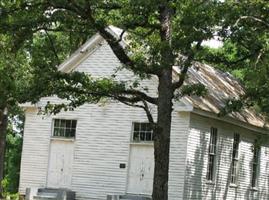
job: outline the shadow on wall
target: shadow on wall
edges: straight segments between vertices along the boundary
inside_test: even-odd
[[[267,191],[269,187],[269,177],[265,179],[262,184],[258,185],[260,186],[259,189],[261,189],[260,194],[261,197],[264,197],[268,195],[268,191]],[[265,172],[267,171],[268,173],[269,169],[269,163],[267,162],[266,163]],[[259,176],[261,177],[262,176],[268,176],[265,174],[260,174]],[[268,154],[266,151],[265,155],[268,156],[267,154]]]
[[[194,160],[187,160],[186,173],[184,189],[184,199],[202,199],[202,186],[203,170],[205,163],[205,155],[207,148],[207,144],[208,142],[206,137],[206,133],[202,132],[200,132],[200,136],[199,138],[200,144],[196,146]]]
[[[216,200],[224,199],[222,200],[231,199],[242,199],[238,194],[239,193],[238,188],[234,188],[230,187],[230,183],[232,167],[232,154],[233,142],[232,137],[218,137],[218,141],[217,154],[215,168],[215,179],[212,184],[207,182],[206,177],[207,165],[208,153],[209,137],[209,133],[200,131],[199,134],[199,145],[195,146],[194,157],[187,161],[186,173],[184,191],[184,200],[201,200],[205,199]],[[240,163],[244,163],[244,156],[242,155],[240,159]],[[244,166],[239,166],[240,169]]]

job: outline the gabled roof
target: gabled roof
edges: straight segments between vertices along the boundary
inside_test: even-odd
[[[244,89],[240,82],[230,74],[217,69],[211,66],[204,64],[195,62],[188,72],[188,77],[185,83],[202,83],[207,88],[208,92],[205,97],[191,96],[186,96],[183,98],[183,102],[186,102],[191,105],[194,109],[215,114],[218,114],[225,104],[226,100],[230,98],[238,99],[242,95],[245,93]],[[89,56],[101,43],[104,39],[97,33],[83,45],[63,63],[58,67],[59,70],[65,72],[69,72],[77,66],[78,66],[80,62]],[[259,114],[251,109],[246,108],[239,112],[234,112],[229,114],[229,118],[230,117],[238,121],[257,127],[261,128],[265,128],[269,127],[267,124],[265,117]],[[110,26],[106,29],[116,36],[120,36],[122,30],[114,26]],[[174,72],[177,74],[181,73],[179,67],[174,67]]]
[[[97,33],[93,36],[84,44],[78,49],[69,57],[60,65],[58,66],[58,70],[64,72],[69,72],[73,70],[75,68],[86,58],[100,45],[101,45],[101,42],[104,41],[100,34]],[[108,28],[107,26],[107,31],[108,31],[117,37],[121,35],[122,31],[122,30],[118,28],[113,26],[109,26]]]
[[[233,98],[235,99],[239,99],[241,95],[245,95],[245,91],[239,80],[238,80],[230,74],[217,69],[211,66],[204,64],[195,62],[188,72],[188,77],[185,84],[192,83],[201,83],[205,86],[207,90],[207,94],[203,97],[195,96],[185,96],[184,99],[191,104],[194,108],[211,113],[218,114],[225,105],[226,101]],[[245,123],[258,127],[263,128],[268,127],[265,117],[259,114],[252,109],[248,108],[244,108],[242,111],[230,113],[228,116]]]

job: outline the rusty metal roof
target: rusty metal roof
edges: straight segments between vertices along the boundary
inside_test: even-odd
[[[185,84],[198,83],[202,83],[208,89],[206,96],[202,97],[196,96],[188,96],[184,97],[188,102],[192,104],[194,108],[213,113],[218,114],[225,105],[226,100],[232,98],[239,99],[239,97],[245,93],[244,87],[242,85],[239,80],[238,80],[230,74],[217,69],[211,66],[204,64],[195,62],[189,70],[187,79]],[[233,112],[227,115],[235,119],[254,126],[264,128],[268,128],[269,127],[264,116],[256,112],[250,108],[245,108],[238,112]],[[179,72],[178,67],[175,71]]]

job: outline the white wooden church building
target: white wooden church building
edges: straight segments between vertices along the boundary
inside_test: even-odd
[[[38,108],[43,107],[48,101],[58,103],[56,98],[48,97],[43,99],[36,105],[24,105],[26,115],[19,191],[23,196],[27,188],[66,188],[76,192],[76,200],[104,200],[109,195],[131,194],[145,196],[150,196],[152,191],[154,164],[152,134],[147,125],[147,119],[143,110],[114,102],[102,104],[88,104],[80,107],[71,112],[62,112],[56,115],[38,115]],[[172,124],[169,181],[169,200],[207,199],[211,200],[234,199],[250,200],[255,199],[264,200],[269,198],[269,143],[264,142],[259,148],[253,146],[256,140],[263,140],[268,133],[264,118],[251,110],[246,109],[239,113],[233,113],[228,116],[219,118],[217,114],[227,98],[232,97],[236,98],[243,93],[243,89],[239,82],[229,74],[215,69],[207,65],[197,64],[190,69],[188,82],[201,82],[207,87],[208,93],[206,97],[185,97],[174,105]],[[109,77],[113,74],[120,63],[108,45],[100,35],[96,34],[67,60],[58,69],[64,72],[80,71],[91,74],[95,77]],[[131,72],[124,70],[119,72],[117,78],[124,80],[129,80],[134,78]],[[157,83],[153,80],[143,81],[153,94]],[[117,34],[118,29],[110,28]],[[175,67],[175,75],[179,69]]]

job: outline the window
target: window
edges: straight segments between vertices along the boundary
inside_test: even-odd
[[[237,183],[238,171],[239,155],[239,149],[240,135],[238,133],[234,133],[233,149],[232,154],[232,160],[231,177],[231,183],[235,184]]]
[[[153,141],[153,132],[152,128],[151,128],[149,123],[133,123],[133,135],[132,140],[135,142],[146,142]]]
[[[259,148],[256,144],[258,143],[257,142],[256,140],[254,144],[253,155],[252,170],[252,183],[251,183],[253,188],[257,187],[257,176],[258,172],[259,162],[260,146]]]
[[[72,138],[75,137],[76,133],[76,129],[77,121],[75,120],[70,120],[58,119],[54,119],[54,123],[53,136],[58,137]]]
[[[207,177],[206,175],[207,180],[212,181],[213,181],[215,168],[216,153],[217,141],[217,128],[213,128],[212,126],[210,136],[209,150],[208,161],[207,173]]]

